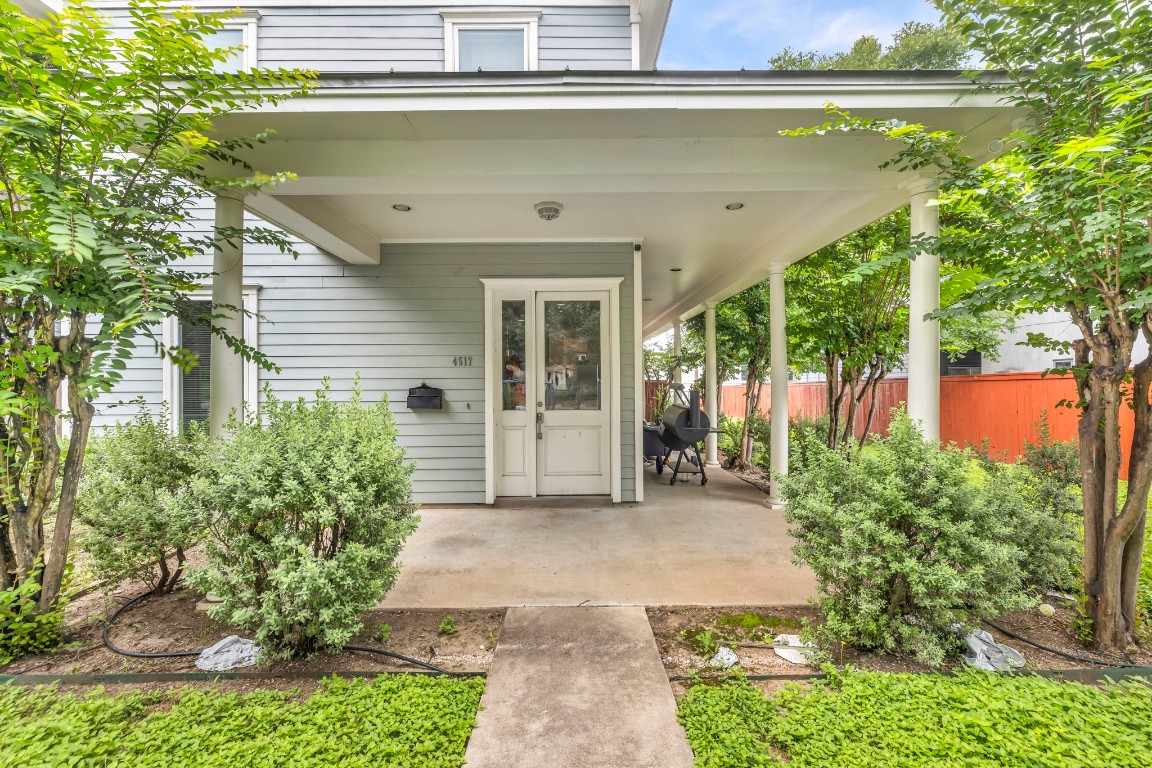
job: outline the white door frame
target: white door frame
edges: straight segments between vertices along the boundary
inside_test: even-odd
[[[500,380],[499,369],[503,363],[500,353],[500,330],[495,317],[495,294],[499,292],[590,291],[609,291],[609,305],[607,354],[611,362],[608,385],[610,397],[609,429],[611,498],[614,503],[622,502],[621,475],[622,452],[621,441],[621,347],[620,288],[624,277],[602,277],[598,278],[481,278],[484,288],[485,366],[484,410],[485,428],[485,495],[487,504],[495,503],[496,495],[495,472],[495,417],[494,408],[499,396]]]

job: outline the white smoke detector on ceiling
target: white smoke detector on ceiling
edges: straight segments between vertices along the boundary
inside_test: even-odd
[[[535,204],[535,209],[539,217],[546,221],[551,221],[557,219],[563,209],[563,204],[553,201],[543,201]]]

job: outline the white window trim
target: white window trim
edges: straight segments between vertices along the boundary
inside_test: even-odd
[[[525,55],[526,71],[537,71],[539,67],[539,42],[538,25],[541,11],[534,11],[510,13],[506,11],[472,11],[440,12],[444,22],[444,64],[446,72],[459,72],[459,55],[458,34],[459,30],[494,29],[519,29],[525,32]]]
[[[261,14],[257,11],[248,11],[227,19],[222,28],[226,30],[240,30],[243,36],[242,43],[244,47],[241,66],[243,70],[252,70],[258,67],[259,60],[258,55],[258,24]]]
[[[168,412],[170,430],[175,434],[180,428],[181,377],[179,367],[166,357],[163,363],[162,395]],[[260,287],[256,285],[244,285],[243,290],[243,307],[246,313],[243,323],[243,338],[252,349],[258,349],[259,330],[258,325],[258,299]],[[259,413],[259,367],[253,360],[245,360],[244,365],[244,401],[246,410],[253,413]],[[166,349],[179,345],[179,319],[171,316],[164,319],[162,329],[162,340]],[[188,293],[189,298],[196,301],[212,300],[212,288],[202,288]]]
[[[621,423],[622,414],[620,293],[623,277],[602,278],[480,278],[484,291],[485,339],[485,450],[485,504],[492,505],[496,501],[495,464],[495,424],[494,405],[500,385],[497,360],[501,357],[499,353],[499,337],[494,308],[499,294],[525,292],[525,296],[534,297],[535,291],[609,291],[609,325],[608,354],[612,361],[608,390],[613,393],[610,405],[610,478],[611,498],[614,503],[622,503],[622,464]],[[636,483],[643,482],[643,476],[637,476]]]

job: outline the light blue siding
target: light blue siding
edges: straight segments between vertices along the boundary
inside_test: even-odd
[[[420,503],[484,503],[484,314],[482,277],[624,277],[621,289],[621,471],[623,500],[635,499],[635,393],[633,257],[632,244],[420,244],[383,246],[380,265],[349,265],[301,242],[298,260],[251,244],[245,252],[245,283],[259,285],[259,346],[282,370],[259,374],[280,397],[310,396],[327,375],[336,398],[347,398],[357,373],[369,400],[387,396],[398,425],[401,443],[418,465],[413,482]],[[136,409],[115,404],[143,396],[154,409],[161,404],[161,362],[147,345],[132,360],[123,383],[98,403],[98,426],[130,416]],[[414,412],[406,408],[407,389],[423,382],[445,389],[445,410]],[[453,366],[453,357],[472,356],[472,367]]]
[[[468,11],[476,6],[443,4],[396,7],[364,7],[318,4],[314,7],[283,7],[271,0],[244,5],[244,10],[259,12],[257,49],[259,66],[314,69],[324,74],[444,71],[444,23],[440,11]],[[631,68],[631,39],[630,12],[626,1],[617,6],[593,7],[542,5],[539,27],[539,70],[627,70]],[[96,0],[95,4],[127,26],[127,13],[122,2]]]

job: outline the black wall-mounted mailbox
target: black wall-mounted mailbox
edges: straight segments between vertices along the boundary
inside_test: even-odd
[[[433,410],[440,410],[443,406],[443,390],[428,386],[425,381],[418,387],[410,388],[407,400],[407,407],[410,409]]]

